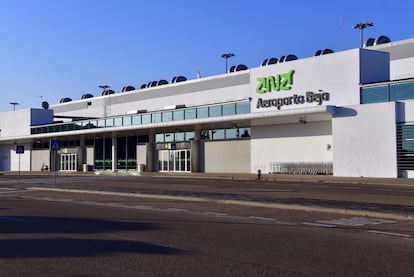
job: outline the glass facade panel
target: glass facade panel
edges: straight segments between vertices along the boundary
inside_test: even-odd
[[[187,120],[191,119],[195,119],[196,117],[196,109],[187,109],[184,111],[185,115],[185,119]]]
[[[231,103],[233,104],[227,104],[223,105],[222,110],[223,108],[223,115],[232,115],[236,114],[236,107],[235,103]]]
[[[251,132],[250,128],[239,128],[239,134],[240,138],[250,138],[251,136]]]
[[[114,118],[109,118],[105,120],[105,124],[107,124],[104,126],[109,127],[113,127],[114,125]]]
[[[152,115],[152,123],[158,123],[162,122],[162,114],[160,113],[155,113],[153,114]]]
[[[174,133],[166,133],[165,136],[165,142],[173,142],[174,140]]]
[[[169,112],[162,112],[162,122],[169,122],[173,120],[173,112],[171,111],[167,111]]]
[[[212,131],[210,130],[204,130],[200,132],[200,138],[203,140],[208,140],[212,139],[213,135],[212,137]]]
[[[197,118],[205,118],[209,117],[209,111],[208,107],[203,107],[201,108],[197,108]]]
[[[114,126],[117,127],[123,126],[123,118],[121,117],[119,118],[114,118]]]
[[[140,125],[141,123],[141,115],[136,115],[132,117],[132,124],[135,125]]]
[[[160,143],[164,142],[164,135],[163,133],[161,134],[156,134],[155,137],[155,141],[156,143]]]
[[[150,124],[151,122],[151,114],[146,114],[142,115],[142,124]]]
[[[183,132],[177,132],[179,133],[175,133],[175,141],[184,141],[185,139],[185,133]]]
[[[412,83],[398,84],[394,84],[390,86],[390,99],[391,101],[402,100],[414,99],[414,82]]]
[[[212,117],[222,116],[222,107],[221,105],[219,106],[215,106],[209,107],[209,116]]]
[[[185,138],[187,141],[190,140],[194,140],[195,132],[186,132],[185,134]]]
[[[225,134],[224,129],[216,129],[218,130],[213,130],[213,140],[221,140],[225,139]]]
[[[105,127],[105,120],[98,120],[97,124],[98,128],[102,128]]]
[[[361,88],[361,104],[384,102],[385,102],[389,101],[388,88],[388,86],[381,86],[377,87]]]
[[[226,129],[225,132],[226,139],[237,139],[239,137],[238,130],[237,128],[232,128],[234,129]]]
[[[175,121],[184,120],[184,110],[177,110],[179,111],[174,111],[173,114],[173,120]]]
[[[123,117],[123,126],[128,126],[132,124],[132,117],[130,116],[126,116],[128,117]]]
[[[250,102],[244,102],[240,103],[236,103],[236,113],[238,114],[242,114],[249,113],[250,111]]]

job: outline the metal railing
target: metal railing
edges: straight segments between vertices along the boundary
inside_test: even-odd
[[[271,162],[270,169],[272,174],[287,174],[308,175],[329,175],[333,174],[333,166],[332,162]]]

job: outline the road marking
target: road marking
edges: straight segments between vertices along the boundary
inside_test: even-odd
[[[0,216],[0,220],[5,220],[18,222],[25,223],[30,223],[30,221],[28,220],[21,219],[10,217],[4,217]]]
[[[324,224],[320,223],[316,223],[302,222],[303,225],[312,226],[318,227],[322,227],[331,228],[336,227],[336,225]]]
[[[187,209],[179,208],[169,208],[165,209],[166,211],[179,212],[184,212],[188,211]]]
[[[316,221],[319,223],[331,225],[338,225],[345,226],[360,227],[366,225],[376,225],[392,223],[396,223],[396,221],[380,219],[373,218],[357,217],[352,217],[354,218],[345,219],[347,218],[342,219],[328,220]]]
[[[202,214],[209,215],[220,217],[228,216],[228,215],[227,213],[213,212],[205,212]]]
[[[271,218],[261,217],[253,216],[249,216],[248,218],[260,220],[269,221],[273,221],[276,219]]]
[[[374,230],[369,230],[366,232],[377,234],[392,236],[407,238],[408,238],[412,237],[410,235],[397,233],[389,232]]]

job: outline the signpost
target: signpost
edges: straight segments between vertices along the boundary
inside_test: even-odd
[[[24,154],[24,145],[16,145],[16,153],[19,154],[19,158],[18,171],[18,182],[20,185],[20,177],[21,173],[20,175],[21,169],[21,154]]]
[[[56,186],[57,171],[58,167],[57,156],[57,150],[58,152],[61,148],[61,141],[59,140],[53,140],[53,138],[50,142],[50,150],[53,151],[54,155],[54,186]]]

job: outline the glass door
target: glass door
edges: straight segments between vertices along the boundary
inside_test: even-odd
[[[60,154],[60,171],[77,171],[77,154]]]
[[[191,150],[160,150],[159,153],[159,171],[164,172],[191,172]]]

